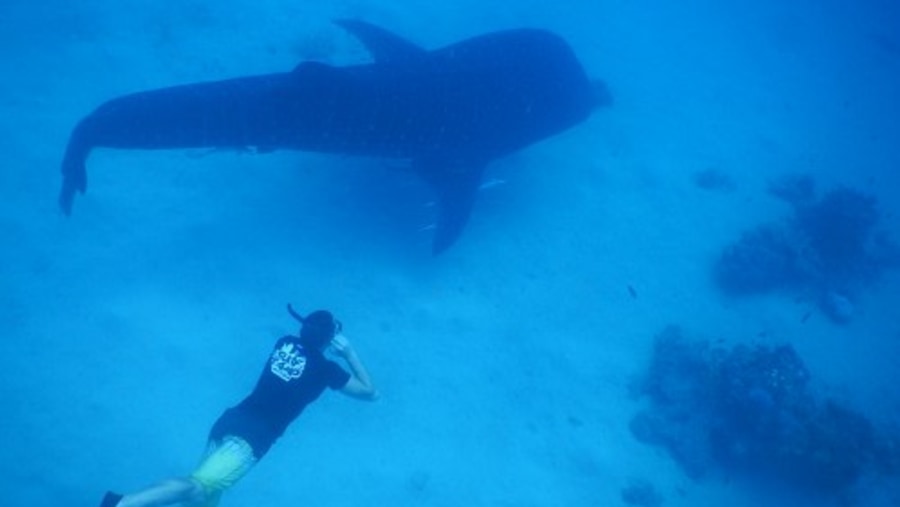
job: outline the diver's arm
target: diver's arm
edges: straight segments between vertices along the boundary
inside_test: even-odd
[[[337,335],[332,341],[332,345],[336,353],[344,359],[351,372],[351,376],[346,385],[340,391],[345,394],[352,397],[364,400],[374,401],[379,397],[379,393],[375,387],[367,370],[345,336],[341,335]]]

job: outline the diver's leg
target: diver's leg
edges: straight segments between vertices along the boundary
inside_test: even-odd
[[[131,494],[124,495],[118,502],[108,506],[123,507],[159,507],[179,503],[194,503],[201,502],[205,494],[204,488],[195,481],[187,478],[172,478],[141,491]],[[110,499],[116,495],[107,494],[102,507],[107,507]]]
[[[220,440],[216,441],[205,458],[189,478],[203,491],[189,504],[193,507],[216,507],[223,492],[240,480],[255,464],[257,460],[252,448],[246,441],[239,437],[227,435]]]
[[[160,507],[177,503],[206,507],[213,507],[217,505],[222,492],[233,485],[249,471],[257,461],[252,449],[248,443],[241,438],[228,436],[221,442],[210,442],[207,453],[197,470],[189,478],[173,478],[141,491],[122,496],[108,491],[100,507]]]

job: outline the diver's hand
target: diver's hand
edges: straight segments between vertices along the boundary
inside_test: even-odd
[[[342,358],[345,362],[350,371],[351,377],[340,391],[346,394],[358,398],[366,400],[376,400],[379,396],[378,391],[374,386],[367,370],[344,334],[338,334],[333,337],[330,345],[334,353]]]
[[[335,335],[330,344],[336,354],[340,356],[345,358],[352,354],[353,354],[353,349],[349,341],[346,336],[342,334],[337,334],[339,335]]]

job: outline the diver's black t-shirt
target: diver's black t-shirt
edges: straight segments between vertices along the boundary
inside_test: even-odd
[[[251,394],[235,406],[225,411],[213,427],[210,434],[211,439],[218,440],[227,435],[239,436],[247,441],[253,449],[257,458],[261,458],[307,405],[317,399],[326,388],[337,389],[344,388],[351,375],[333,361],[325,358],[321,351],[304,348],[297,336],[284,336],[278,341]]]

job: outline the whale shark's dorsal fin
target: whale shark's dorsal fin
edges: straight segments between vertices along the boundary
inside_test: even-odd
[[[397,63],[416,60],[423,57],[426,51],[417,45],[399,36],[377,26],[362,21],[350,19],[338,19],[333,22],[341,27],[360,41],[367,49],[376,63]]]

